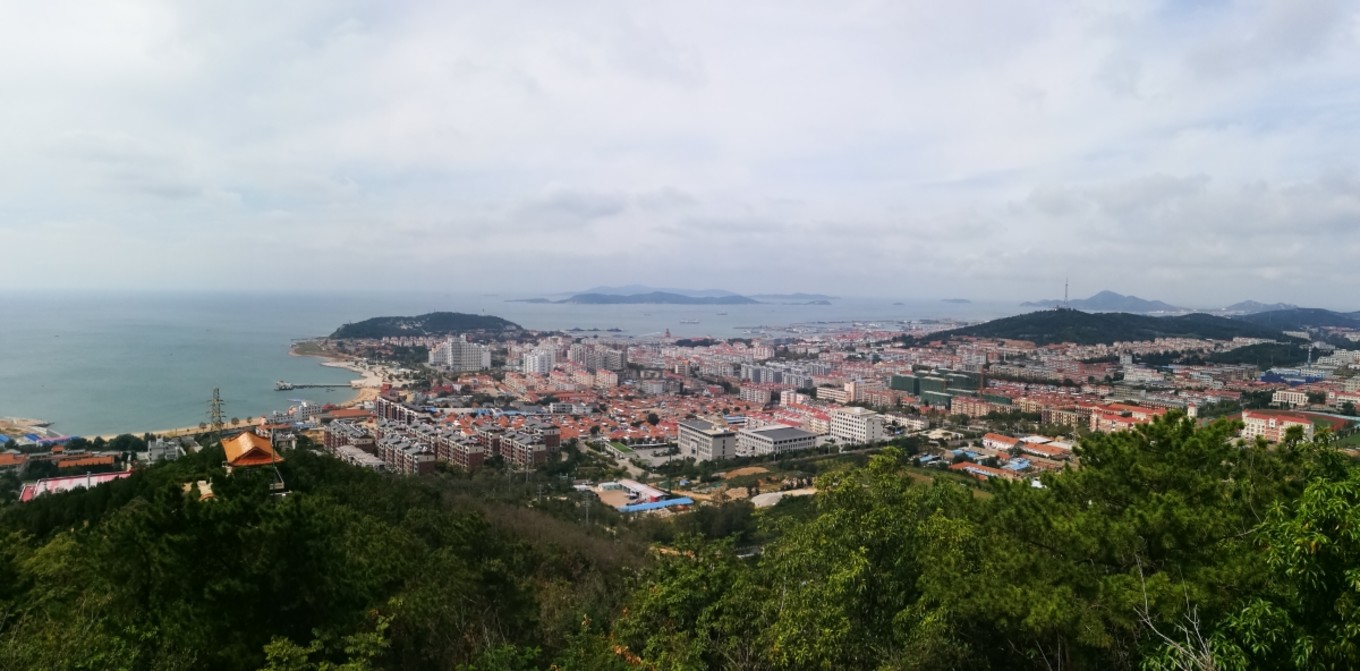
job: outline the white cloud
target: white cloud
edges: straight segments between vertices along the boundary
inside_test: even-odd
[[[0,26],[0,147],[0,243],[28,250],[5,259],[14,286],[155,286],[154,274],[131,272],[110,250],[149,257],[188,286],[403,287],[424,281],[476,283],[494,275],[499,289],[550,290],[569,277],[573,284],[725,285],[736,290],[777,290],[792,269],[843,295],[901,290],[910,294],[1018,298],[1051,294],[1055,276],[1086,274],[1092,291],[1105,287],[1185,303],[1260,298],[1345,303],[1358,272],[1326,255],[1360,249],[1357,198],[1360,19],[1353,4],[1337,1],[1002,3],[881,2],[507,3],[245,2],[213,6],[148,0],[107,5],[36,3],[13,8]],[[70,261],[59,277],[45,271],[54,254]]]

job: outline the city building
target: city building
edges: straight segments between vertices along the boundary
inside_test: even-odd
[[[700,419],[687,419],[678,422],[677,444],[682,456],[691,456],[700,461],[733,458],[736,454],[736,433],[724,424],[720,425]]]
[[[830,424],[830,434],[842,442],[853,444],[869,444],[878,442],[884,439],[883,418],[880,414],[874,411],[859,407],[836,408],[831,411]]]
[[[815,446],[816,435],[801,429],[776,424],[752,429],[743,429],[737,433],[737,456],[749,456],[778,454],[811,448]]]
[[[1305,406],[1309,404],[1308,396],[1306,392],[1282,389],[1274,392],[1272,396],[1272,403],[1286,407],[1298,407]]]
[[[469,342],[465,335],[455,339],[450,337],[442,344],[430,351],[428,357],[428,363],[433,366],[441,366],[453,372],[473,372],[491,368],[491,348]]]
[[[1242,417],[1244,427],[1241,433],[1241,437],[1250,440],[1261,437],[1270,442],[1274,443],[1282,441],[1288,429],[1296,426],[1301,428],[1304,440],[1312,440],[1314,433],[1314,424],[1307,416],[1297,414],[1278,412],[1266,412],[1250,410],[1243,410]]]
[[[556,362],[556,354],[551,350],[543,349],[524,354],[522,358],[522,371],[527,374],[546,375],[551,372]]]

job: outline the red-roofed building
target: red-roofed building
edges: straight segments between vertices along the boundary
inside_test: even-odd
[[[983,446],[992,450],[1007,451],[1014,448],[1022,442],[1020,439],[995,433],[988,433],[983,436],[982,442]]]
[[[1301,414],[1281,412],[1272,412],[1256,410],[1243,410],[1242,417],[1244,427],[1240,436],[1247,439],[1263,438],[1269,442],[1280,442],[1289,428],[1297,425],[1302,428],[1304,440],[1312,440],[1314,433],[1313,422],[1306,416]]]
[[[998,477],[1015,480],[1021,478],[1018,474],[1012,471],[989,467],[970,462],[965,461],[950,466],[950,470],[958,472],[963,472],[981,480],[986,480]]]

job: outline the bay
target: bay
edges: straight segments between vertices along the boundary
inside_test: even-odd
[[[255,416],[288,407],[292,398],[336,403],[353,397],[349,389],[275,392],[272,384],[279,379],[308,383],[344,383],[355,377],[351,372],[319,365],[319,359],[289,355],[292,340],[326,335],[342,324],[378,316],[419,314],[439,310],[498,315],[533,330],[621,329],[622,335],[645,336],[669,331],[675,337],[729,337],[745,335],[749,327],[815,322],[867,322],[943,318],[974,321],[1022,312],[1017,305],[1002,303],[960,303],[882,298],[838,299],[828,306],[766,304],[739,306],[638,305],[568,305],[507,302],[524,296],[463,292],[240,293],[18,292],[0,292],[0,417],[30,417],[53,421],[53,430],[75,436],[148,431],[206,422],[212,389],[220,388],[227,418]]]

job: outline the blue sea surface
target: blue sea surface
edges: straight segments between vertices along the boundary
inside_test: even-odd
[[[520,296],[463,293],[251,294],[0,292],[0,417],[29,417],[53,421],[53,430],[75,436],[151,431],[206,422],[212,388],[220,388],[227,418],[255,416],[288,407],[296,397],[322,403],[346,401],[354,395],[348,389],[275,392],[272,385],[279,378],[302,383],[343,383],[358,377],[350,371],[320,366],[320,359],[289,355],[292,340],[327,335],[341,324],[378,316],[419,314],[439,310],[498,315],[531,329],[547,330],[620,328],[627,335],[641,336],[670,331],[674,337],[729,337],[745,335],[750,327],[813,322],[866,322],[942,318],[975,321],[1022,312],[1016,305],[877,299],[841,299],[828,306],[762,304],[742,306],[624,305],[568,305],[507,302]]]

